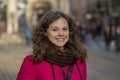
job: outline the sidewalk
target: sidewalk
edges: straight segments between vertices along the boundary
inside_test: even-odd
[[[17,34],[11,33],[13,34],[3,33],[1,34],[0,35],[0,44],[4,44],[13,43],[22,43],[24,41],[20,35],[16,33]]]
[[[24,57],[32,51],[31,47],[29,47],[23,44],[0,44],[0,80],[15,80],[21,64]]]

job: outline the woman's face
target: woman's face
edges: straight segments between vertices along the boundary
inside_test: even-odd
[[[63,48],[64,45],[68,42],[69,38],[69,27],[67,22],[64,18],[60,18],[50,24],[47,30],[46,35],[51,42],[57,46],[61,48]]]

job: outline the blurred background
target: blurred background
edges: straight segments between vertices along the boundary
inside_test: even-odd
[[[88,80],[120,80],[120,75],[119,77],[120,69],[120,62],[119,64],[120,58],[120,0],[0,0],[0,80],[15,80],[21,64],[24,57],[32,52],[31,33],[33,26],[35,26],[41,17],[47,12],[51,10],[57,10],[62,11],[71,16],[75,21],[80,31],[80,39],[85,45],[85,46],[88,50],[87,69],[88,67]]]

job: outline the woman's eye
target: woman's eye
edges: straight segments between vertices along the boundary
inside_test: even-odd
[[[67,28],[62,29],[65,31],[66,31],[69,29]]]
[[[57,29],[53,29],[53,31],[57,31]]]

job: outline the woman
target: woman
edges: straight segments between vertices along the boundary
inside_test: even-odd
[[[46,13],[38,23],[38,24],[33,30],[32,38],[33,44],[33,54],[30,55],[26,57],[25,58],[23,62],[20,70],[17,77],[17,80],[86,80],[86,62],[85,60],[87,56],[86,50],[83,46],[79,39],[78,29],[77,28],[74,21],[67,15],[59,11],[51,11],[47,13]]]

